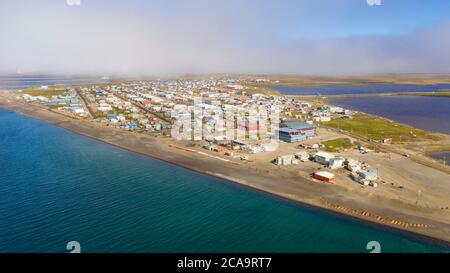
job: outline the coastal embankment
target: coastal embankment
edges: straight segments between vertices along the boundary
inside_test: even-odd
[[[51,111],[45,107],[33,104],[28,104],[6,93],[0,95],[0,107],[39,119],[85,136],[90,137],[115,146],[178,165],[194,171],[215,176],[287,199],[338,213],[359,219],[402,230],[428,237],[450,242],[450,214],[448,210],[441,209],[437,206],[419,206],[397,199],[367,192],[363,194],[339,186],[313,182],[295,172],[288,172],[274,167],[270,169],[259,165],[246,162],[228,162],[202,155],[184,148],[180,149],[176,147],[187,147],[183,142],[176,142],[169,138],[159,137],[102,126],[91,120],[76,119]],[[434,177],[448,177],[448,175],[422,165],[412,161],[408,161],[408,167],[423,172],[428,172]],[[441,183],[447,183],[436,189],[438,196],[448,194],[448,180]],[[403,162],[410,159],[405,158],[398,161]]]

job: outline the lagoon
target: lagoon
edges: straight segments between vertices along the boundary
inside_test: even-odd
[[[381,116],[422,129],[437,132],[450,134],[450,97],[415,96],[375,96],[371,97],[356,97],[350,98],[328,99],[329,103],[338,106]]]
[[[281,93],[287,95],[330,95],[353,94],[365,94],[388,93],[411,92],[434,92],[445,89],[450,89],[450,84],[445,83],[437,84],[429,84],[425,85],[411,84],[381,83],[371,83],[367,84],[336,84],[330,85],[308,86],[290,86],[274,85],[273,87]]]
[[[35,86],[40,86],[63,85],[72,85],[93,84],[97,84],[106,83],[107,80],[88,78],[62,77],[51,76],[43,75],[16,75],[8,76],[2,75],[4,76],[0,76],[0,90],[15,90],[24,89]]]

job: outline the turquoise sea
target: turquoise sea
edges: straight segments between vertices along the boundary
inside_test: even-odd
[[[82,252],[368,252],[365,247],[369,241],[379,241],[382,252],[449,252],[450,246],[438,242],[356,220],[284,200],[219,179],[203,175],[154,159],[135,154],[68,131],[64,129],[0,108],[0,252],[67,252],[66,245],[68,241],[79,241]]]

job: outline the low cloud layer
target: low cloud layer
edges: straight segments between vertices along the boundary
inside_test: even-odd
[[[300,38],[287,38],[282,31],[284,8],[276,7],[258,12],[258,8],[237,9],[228,7],[212,8],[198,4],[164,10],[156,10],[147,5],[141,10],[136,9],[137,5],[126,6],[108,5],[108,1],[99,1],[95,6],[86,1],[80,6],[69,6],[63,1],[18,1],[14,4],[0,4],[0,73],[29,72],[64,74],[127,75],[154,75],[188,73],[274,73],[339,75],[350,74],[389,73],[450,73],[450,21],[427,27],[408,34],[396,35]]]

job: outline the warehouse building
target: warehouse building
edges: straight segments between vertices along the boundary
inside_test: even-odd
[[[334,183],[336,179],[335,175],[331,173],[323,171],[319,172],[317,172],[313,173],[313,178],[317,179],[318,180],[330,183]]]
[[[280,128],[278,131],[279,139],[286,142],[291,143],[295,142],[304,141],[316,135],[316,126],[305,122],[295,121],[284,121],[280,124]]]

